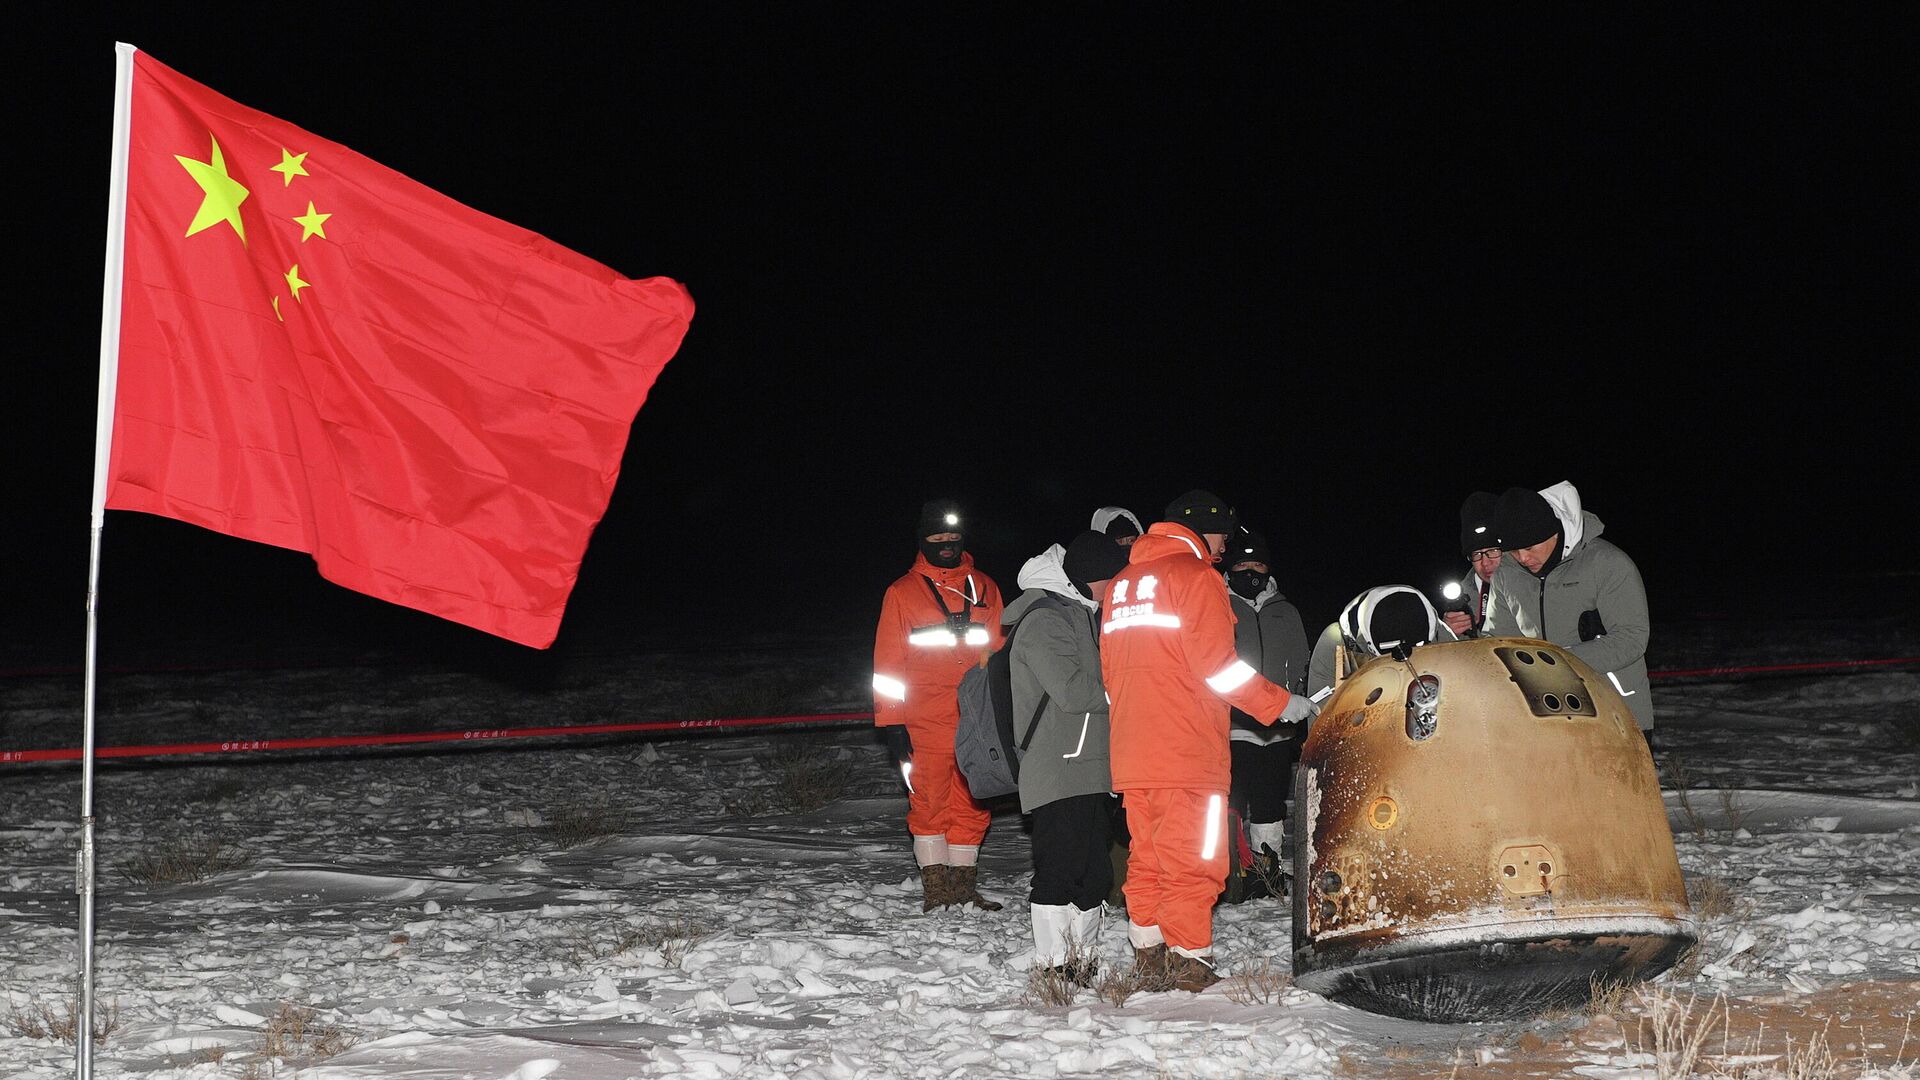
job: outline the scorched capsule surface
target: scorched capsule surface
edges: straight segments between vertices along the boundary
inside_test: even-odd
[[[1624,700],[1605,678],[1558,646],[1531,639],[1477,639],[1420,646],[1405,658],[1374,658],[1338,684],[1324,705],[1303,749],[1295,786],[1293,964],[1299,986],[1362,1008],[1409,1018],[1451,1022],[1508,1019],[1587,1000],[1594,978],[1622,981],[1652,977],[1670,966],[1697,937],[1651,755]]]

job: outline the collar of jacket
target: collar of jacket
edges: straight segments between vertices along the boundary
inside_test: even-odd
[[[943,583],[948,583],[952,580],[963,577],[973,571],[974,563],[971,552],[963,551],[958,565],[952,569],[937,567],[927,561],[924,555],[916,552],[911,571],[934,579]]]
[[[1184,553],[1208,564],[1217,562],[1218,558],[1210,554],[1204,539],[1189,527],[1172,522],[1157,522],[1129,548],[1129,564],[1135,564]]]

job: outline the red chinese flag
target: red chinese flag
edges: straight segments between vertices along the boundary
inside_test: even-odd
[[[470,209],[344,147],[225,98],[136,52],[132,87],[122,327],[106,506],[173,517],[223,533],[311,553],[323,577],[350,588],[539,648],[553,642],[589,536],[607,507],[633,418],[687,330],[694,306],[683,286],[666,278],[633,280],[533,233]],[[546,176],[563,199],[567,180]]]

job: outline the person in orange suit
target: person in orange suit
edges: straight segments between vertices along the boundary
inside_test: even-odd
[[[1175,988],[1197,992],[1220,980],[1212,965],[1212,907],[1226,880],[1228,854],[1223,819],[1231,781],[1229,704],[1264,724],[1307,722],[1316,710],[1311,702],[1267,680],[1236,654],[1233,615],[1224,579],[1214,569],[1237,522],[1233,509],[1210,492],[1195,490],[1177,498],[1129,551],[1129,565],[1111,582],[1101,636],[1101,667],[1111,706],[1111,760],[1114,789],[1122,793],[1132,840],[1124,889],[1137,968],[1152,978],[1162,972]]]
[[[915,530],[919,551],[909,571],[890,585],[885,594],[875,640],[873,680],[875,721],[909,791],[907,822],[923,884],[923,911],[967,903],[986,911],[1003,907],[978,892],[977,857],[991,814],[975,801],[955,760],[955,736],[959,720],[957,688],[964,673],[1001,645],[1002,597],[994,581],[976,568],[964,545],[965,527],[957,504],[937,499],[924,505]]]

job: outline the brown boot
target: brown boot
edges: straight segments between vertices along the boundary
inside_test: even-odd
[[[1221,978],[1206,960],[1177,953],[1168,953],[1168,969],[1174,989],[1195,993],[1199,993],[1219,982]]]
[[[923,913],[948,906],[951,902],[951,868],[941,863],[920,867],[923,889]]]
[[[1003,904],[984,898],[977,890],[977,866],[957,866],[949,868],[950,878],[949,904],[964,905],[970,903],[979,910],[996,911],[1003,909]]]
[[[1173,984],[1169,972],[1169,954],[1165,943],[1145,948],[1135,947],[1133,975],[1140,989],[1145,992],[1165,991],[1172,988]]]

